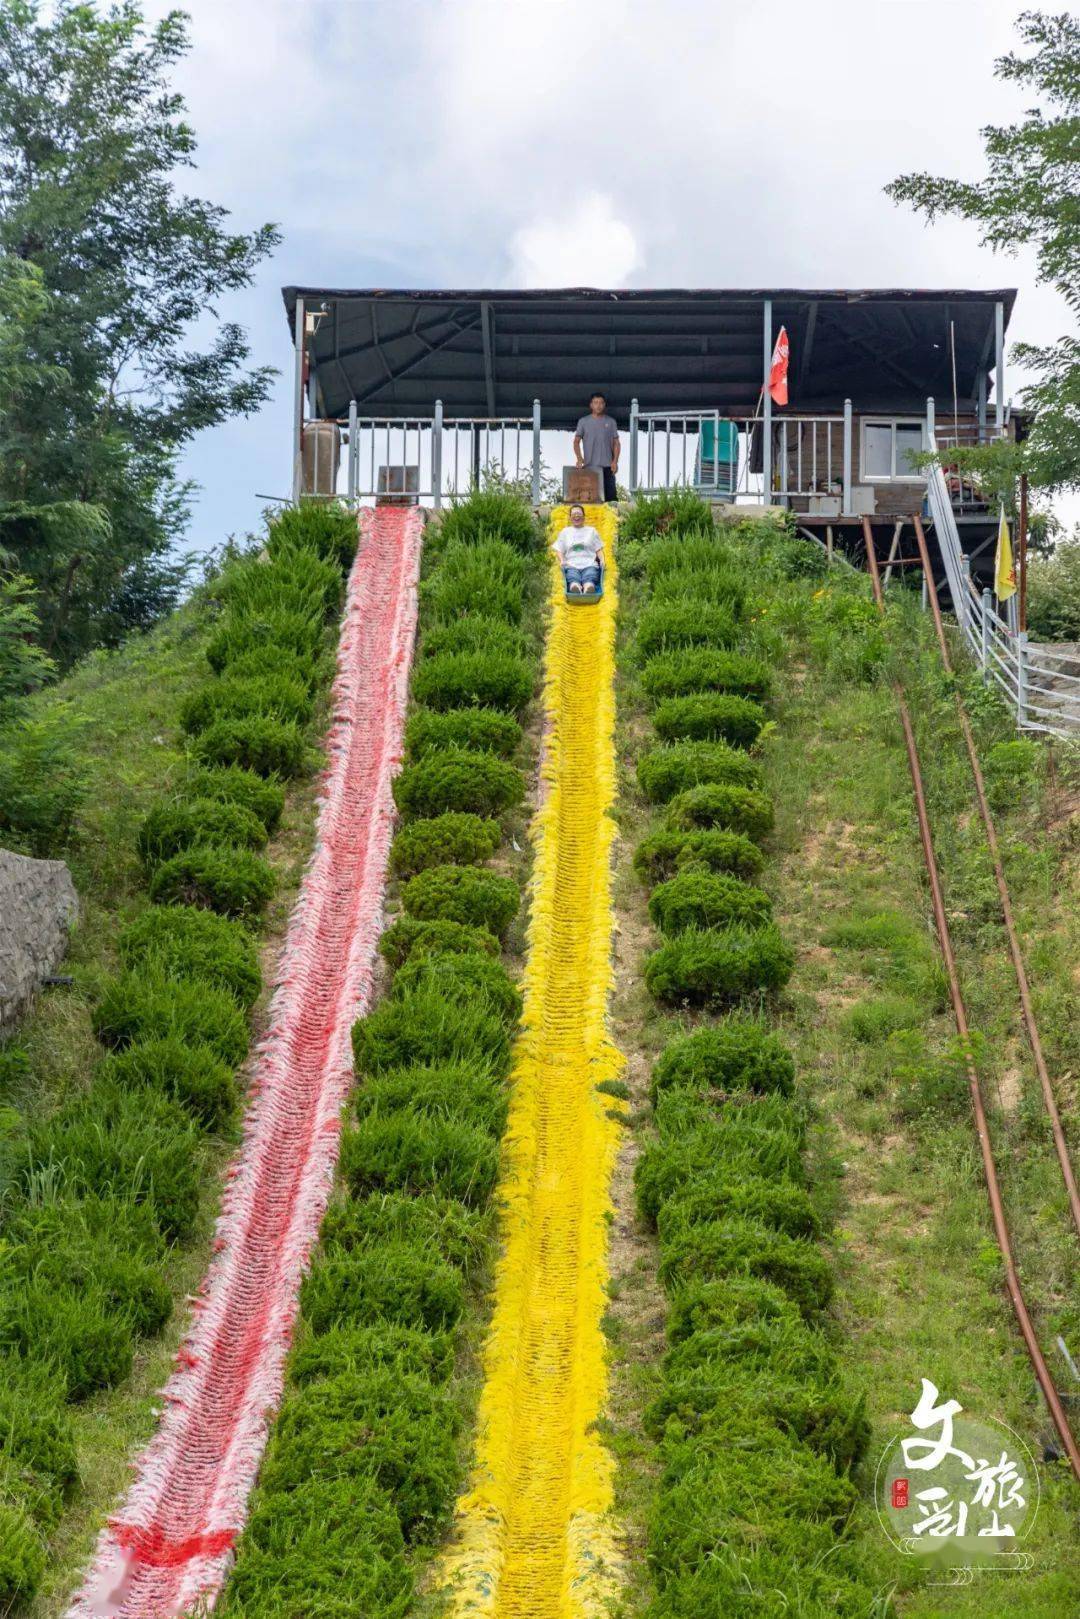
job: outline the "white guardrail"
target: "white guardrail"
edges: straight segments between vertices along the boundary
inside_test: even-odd
[[[988,588],[979,593],[972,582],[967,557],[963,554],[956,519],[944,472],[936,465],[928,473],[927,488],[929,506],[938,540],[957,623],[969,648],[981,667],[984,683],[994,682],[1015,714],[1018,727],[1067,737],[1080,734],[1080,650],[1030,643],[1027,632],[1014,632],[996,613],[993,594]],[[931,450],[939,449],[933,431],[929,435]]]

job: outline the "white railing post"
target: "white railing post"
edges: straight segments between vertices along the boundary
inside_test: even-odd
[[[844,403],[843,438],[843,481],[842,510],[846,516],[851,510],[852,474],[852,403],[850,398],[845,398]]]
[[[772,399],[769,387],[773,341],[772,334],[772,299],[764,299],[763,304],[763,374],[762,385],[763,419],[763,503],[768,506],[772,504]]]
[[[631,399],[629,425],[630,446],[629,455],[629,470],[630,490],[631,498],[636,494],[638,486],[638,456],[639,406],[637,397]]]
[[[302,491],[303,423],[304,419],[304,365],[306,345],[305,314],[305,300],[298,295],[295,307],[294,332],[293,466],[292,497],[294,503],[299,503]]]
[[[929,445],[934,443],[936,431],[935,404],[934,396],[929,396],[926,402],[926,432]]]
[[[534,398],[532,408],[532,452],[533,456],[532,473],[532,503],[535,508],[540,505],[541,480],[541,406],[539,398]]]
[[[358,476],[358,417],[356,399],[349,402],[348,418],[347,500],[351,508],[355,509],[357,502]]]
[[[1026,721],[1028,670],[1027,671],[1028,648],[1028,635],[1026,631],[1019,631],[1016,636],[1017,686],[1017,725],[1022,729]]]
[[[988,588],[983,588],[982,595],[981,648],[980,655],[983,683],[988,685],[990,680],[989,659],[989,644],[991,616],[993,612],[993,602],[992,591]]]
[[[960,557],[961,565],[961,602],[957,604],[957,618],[962,628],[967,629],[971,617],[970,604],[971,562],[968,554],[964,553]]]
[[[441,399],[436,399],[434,406],[432,425],[432,482],[433,504],[435,510],[441,509],[442,499],[442,460],[443,438],[443,403]]]

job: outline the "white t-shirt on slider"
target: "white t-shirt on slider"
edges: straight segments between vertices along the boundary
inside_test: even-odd
[[[597,559],[603,545],[602,539],[594,527],[586,525],[577,528],[570,526],[564,527],[552,547],[558,556],[562,566],[578,569],[598,565]]]

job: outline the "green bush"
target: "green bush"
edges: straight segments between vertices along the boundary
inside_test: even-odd
[[[485,953],[448,952],[444,954],[424,954],[413,958],[396,973],[392,992],[398,998],[418,990],[437,992],[456,1004],[485,1003],[511,1027],[515,1027],[522,1013],[522,995],[501,963]]]
[[[70,840],[80,806],[88,789],[88,780],[64,724],[51,718],[35,719],[20,718],[0,727],[0,836],[7,847],[38,857],[55,857],[63,851]]]
[[[109,982],[91,1015],[93,1030],[104,1046],[120,1050],[136,1041],[174,1037],[186,1045],[207,1045],[228,1067],[236,1068],[246,1055],[249,1038],[248,1024],[233,995],[209,984],[168,977],[156,969],[148,968],[127,972]]]
[[[378,1319],[371,1324],[335,1326],[315,1337],[307,1323],[302,1322],[290,1356],[289,1375],[295,1383],[301,1385],[347,1373],[369,1374],[380,1367],[392,1367],[398,1375],[419,1376],[435,1382],[444,1382],[453,1370],[454,1338],[451,1332],[430,1333],[419,1328]],[[397,1198],[401,1204],[426,1201]]]
[[[234,661],[268,645],[282,647],[291,654],[313,662],[319,654],[324,634],[321,616],[282,608],[255,614],[228,613],[208,644],[207,659],[215,673],[220,674]]]
[[[434,1255],[403,1244],[387,1244],[371,1249],[333,1256],[320,1255],[301,1286],[301,1311],[309,1329],[317,1335],[342,1325],[358,1325],[379,1319],[436,1332],[452,1328],[462,1316],[465,1300],[464,1284],[459,1272]]]
[[[706,782],[677,792],[670,800],[666,816],[667,828],[685,832],[697,828],[723,828],[756,840],[762,839],[772,830],[774,819],[772,800],[763,792],[739,785],[720,782]]]
[[[492,651],[442,653],[418,663],[413,676],[412,693],[415,701],[438,711],[473,706],[493,709],[513,714],[524,710],[533,694],[534,678],[530,665],[520,658]]]
[[[692,1103],[704,1110],[696,1125],[668,1117],[675,1109],[684,1105],[687,1092],[659,1092],[657,1112],[662,1136],[642,1153],[635,1170],[635,1185],[639,1210],[644,1221],[655,1226],[665,1203],[685,1190],[722,1181],[736,1186],[755,1179],[799,1185],[803,1177],[804,1132],[800,1118],[785,1099],[767,1095],[736,1106],[718,1107],[714,1099],[691,1096]]]
[[[723,1347],[718,1353],[755,1360],[761,1358],[772,1359],[775,1341],[810,1332],[798,1308],[778,1286],[761,1279],[746,1277],[721,1282],[697,1280],[679,1289],[671,1298],[667,1327],[668,1344],[692,1353],[695,1344],[719,1342]],[[802,1360],[812,1372],[816,1363],[803,1352]]]
[[[755,742],[766,722],[765,711],[760,705],[744,697],[722,693],[697,693],[684,696],[665,698],[657,706],[653,721],[658,736],[664,741],[693,740],[723,740],[738,746],[749,747]]]
[[[638,764],[638,780],[644,794],[653,803],[664,803],[676,794],[694,786],[714,783],[759,789],[762,779],[761,766],[739,749],[721,741],[697,741],[669,744],[642,754]]]
[[[420,759],[434,750],[460,748],[493,753],[505,758],[510,757],[517,751],[522,739],[522,728],[511,715],[493,709],[452,709],[445,712],[417,711],[408,720],[405,730],[406,755],[412,759]]]
[[[520,771],[509,763],[494,756],[460,749],[449,749],[429,754],[421,761],[402,770],[392,783],[395,801],[401,813],[413,817],[434,817],[449,811],[463,811],[491,817],[521,802],[524,796],[524,780]]]
[[[376,1115],[387,1117],[403,1110],[448,1119],[457,1119],[482,1129],[492,1136],[500,1135],[505,1123],[508,1101],[505,1086],[484,1066],[460,1063],[452,1065],[387,1070],[367,1082],[357,1095],[356,1110],[358,1119]]]
[[[182,791],[186,799],[211,799],[239,805],[255,814],[270,834],[276,829],[284,807],[285,791],[277,782],[266,780],[254,772],[238,766],[196,769],[182,782]]]
[[[215,911],[226,917],[253,917],[261,911],[275,892],[276,878],[273,870],[264,859],[247,849],[223,846],[195,845],[162,862],[155,871],[149,886],[150,899],[157,905],[182,905]]]
[[[47,1221],[35,1232],[32,1220],[24,1221],[23,1240],[13,1244],[6,1266],[10,1279],[21,1288],[40,1289],[45,1295],[67,1293],[99,1303],[108,1315],[120,1317],[137,1337],[158,1334],[172,1313],[172,1295],[156,1261],[120,1251],[113,1242],[99,1238],[91,1243],[83,1231],[57,1229],[57,1221]]]
[[[662,880],[684,870],[704,870],[724,872],[746,879],[756,876],[763,867],[764,857],[760,849],[745,834],[717,829],[708,829],[692,832],[658,831],[645,838],[637,847],[634,857],[634,870],[646,883]]]
[[[499,954],[499,941],[485,929],[443,920],[422,922],[410,917],[401,917],[382,933],[379,943],[379,952],[392,968],[398,968],[409,959],[452,952]]]
[[[322,659],[277,646],[264,644],[253,648],[230,660],[225,674],[219,678],[222,684],[280,678],[311,693],[320,682]]]
[[[257,850],[265,846],[267,835],[263,822],[251,811],[238,804],[211,798],[170,800],[160,803],[144,818],[137,837],[138,852],[145,866],[151,868],[196,844],[223,844]]]
[[[192,752],[197,762],[213,765],[237,765],[262,775],[289,778],[299,776],[305,768],[306,753],[303,735],[297,724],[270,717],[250,716],[245,718],[225,719],[214,722],[193,741]]]
[[[763,926],[772,919],[772,902],[766,893],[730,875],[688,870],[657,886],[649,899],[649,915],[661,932],[669,936],[680,934],[688,929],[710,929],[732,924],[741,924],[749,928]]]
[[[620,542],[648,542],[710,532],[713,528],[712,510],[708,502],[690,490],[674,489],[657,495],[636,499],[628,512],[620,520]]]
[[[373,1074],[387,1069],[476,1059],[488,1062],[495,1070],[504,1072],[509,1058],[509,1039],[504,1023],[485,1006],[448,1005],[442,995],[424,990],[403,999],[384,1002],[354,1025],[352,1035],[357,1067],[361,1073]]]
[[[284,1490],[260,1490],[238,1551],[238,1561],[216,1611],[225,1619],[284,1619],[285,1615],[339,1619],[362,1614],[365,1619],[402,1619],[413,1593],[413,1575],[405,1556],[400,1524],[387,1491],[373,1478],[312,1477]]]
[[[524,634],[517,626],[509,624],[504,620],[484,615],[480,612],[473,612],[450,623],[430,626],[424,630],[419,649],[419,658],[426,659],[443,653],[486,652],[517,658],[524,658],[527,650]]]
[[[660,1278],[666,1287],[677,1287],[696,1278],[706,1279],[742,1275],[761,1278],[775,1283],[789,1295],[809,1320],[829,1305],[833,1291],[833,1280],[829,1263],[813,1243],[800,1238],[791,1238],[750,1220],[730,1219],[688,1227],[678,1238],[667,1243],[661,1255]]]
[[[273,559],[282,547],[305,547],[336,563],[340,570],[347,570],[350,566],[357,547],[357,520],[355,514],[334,502],[306,501],[298,505],[283,508],[270,523],[266,548]]]
[[[24,1155],[18,1163],[18,1180],[25,1188],[35,1175],[47,1169],[60,1174],[69,1193],[131,1200],[149,1204],[159,1229],[168,1238],[187,1238],[194,1228],[199,1199],[198,1140],[188,1115],[173,1100],[147,1092],[124,1092],[97,1085],[89,1096],[64,1105],[52,1118],[30,1124]]]
[[[522,617],[526,588],[526,560],[519,550],[501,540],[479,539],[448,545],[443,552],[436,572],[421,586],[421,600],[425,617],[437,623],[452,623],[475,611],[488,618],[496,618],[517,625]]]
[[[0,1607],[5,1613],[28,1604],[36,1593],[45,1574],[47,1563],[45,1544],[31,1520],[18,1505],[0,1500]]]
[[[706,1178],[694,1182],[666,1201],[658,1212],[657,1227],[662,1246],[680,1240],[691,1227],[729,1218],[748,1219],[789,1236],[813,1238],[820,1236],[820,1222],[810,1198],[803,1188],[789,1183],[741,1176],[737,1180],[718,1169]]]
[[[445,547],[457,544],[471,544],[497,538],[525,553],[538,549],[540,541],[539,530],[531,509],[525,501],[513,493],[496,489],[474,490],[467,498],[455,501],[443,514],[438,531],[438,542]]]
[[[19,1482],[20,1496],[41,1526],[50,1529],[59,1521],[65,1504],[75,1493],[80,1477],[73,1428],[69,1414],[57,1403],[62,1391],[43,1377],[32,1375],[24,1380],[9,1376],[9,1363],[0,1390],[0,1479],[7,1473]]]
[[[312,715],[312,700],[309,686],[285,675],[269,674],[239,678],[231,674],[221,679],[208,681],[187,697],[180,708],[180,724],[189,735],[203,733],[215,722],[260,716],[269,716],[301,726],[307,724]]]
[[[107,1057],[98,1072],[101,1080],[123,1090],[154,1089],[176,1101],[205,1129],[219,1129],[229,1124],[235,1116],[238,1097],[233,1070],[219,1059],[208,1047],[184,1042],[175,1035],[139,1041]]]
[[[341,572],[336,562],[320,558],[308,548],[278,542],[272,562],[258,556],[240,559],[227,566],[215,583],[215,590],[232,614],[250,615],[284,609],[324,617],[329,617],[340,601],[342,590]]]
[[[1025,795],[1035,782],[1041,759],[1041,747],[1027,738],[995,743],[988,749],[985,760],[985,777],[988,796],[993,808],[1003,812],[1019,807]]]
[[[495,853],[500,841],[500,829],[496,821],[465,812],[449,812],[428,820],[413,822],[402,827],[395,836],[390,853],[390,868],[399,876],[408,877],[431,867],[455,863],[471,865],[487,859]]]
[[[420,1378],[399,1377],[391,1367],[366,1374],[349,1374],[307,1385],[287,1398],[277,1420],[274,1443],[262,1469],[261,1486],[265,1492],[289,1494],[313,1480],[348,1479],[352,1490],[358,1480],[373,1479],[386,1489],[407,1539],[440,1525],[460,1478],[457,1439],[458,1418],[451,1395]]]
[[[483,1266],[492,1232],[491,1216],[436,1192],[415,1196],[398,1191],[360,1199],[342,1199],[330,1204],[320,1238],[326,1253],[347,1252],[389,1243],[405,1243],[424,1251],[434,1251],[466,1274]],[[444,1074],[450,1070],[438,1069],[388,1071],[384,1079],[391,1092],[400,1083],[401,1075],[409,1073]],[[474,1084],[476,1080],[475,1070],[467,1069]]]
[[[645,664],[641,674],[642,688],[654,701],[710,690],[726,692],[761,701],[770,696],[773,684],[772,672],[763,660],[742,653],[703,646],[657,654]]]
[[[746,585],[742,577],[728,570],[716,568],[698,570],[692,567],[673,569],[660,575],[652,584],[650,590],[650,604],[655,606],[661,603],[693,603],[702,606],[722,607],[738,620],[744,619],[747,603]]]
[[[165,976],[200,979],[230,991],[244,1008],[251,1007],[261,991],[262,980],[256,943],[240,924],[206,910],[178,905],[169,907],[154,906],[144,911],[122,931],[118,942],[121,959],[128,969],[150,963],[159,968]]]
[[[707,519],[704,524],[670,538],[657,538],[647,547],[644,557],[645,573],[651,585],[656,586],[661,580],[671,576],[701,576],[718,574],[723,577],[733,577],[737,584],[742,585],[743,576],[738,559],[719,530]]]
[[[82,1401],[101,1389],[114,1387],[130,1376],[134,1358],[134,1339],[131,1325],[109,1310],[102,1293],[60,1291],[48,1284],[31,1283],[0,1293],[0,1338],[11,1355],[33,1358],[33,1363],[47,1367],[60,1379],[68,1402]]]
[[[660,1091],[679,1088],[726,1093],[746,1092],[790,1094],[794,1086],[794,1060],[780,1039],[754,1020],[731,1019],[717,1025],[705,1027],[670,1042],[654,1066],[652,1080],[654,1101]]]
[[[341,1172],[354,1195],[400,1191],[411,1193],[439,1192],[472,1207],[484,1207],[497,1183],[498,1148],[486,1131],[463,1122],[409,1111],[385,1117],[376,1115],[363,1118],[342,1137]]]
[[[476,866],[443,865],[423,870],[404,884],[401,897],[404,911],[419,920],[447,920],[486,928],[497,936],[503,935],[516,914],[520,901],[519,888],[513,880]]]
[[[691,599],[651,602],[640,615],[637,637],[638,652],[645,659],[670,649],[702,645],[716,647],[732,647],[738,638],[738,629],[734,612],[728,605],[721,603],[701,603]]]
[[[869,1045],[883,1044],[897,1030],[917,1028],[925,1018],[925,1008],[911,996],[885,995],[856,1003],[845,1012],[842,1021],[845,1031],[856,1040]]]
[[[734,1000],[782,988],[788,981],[794,966],[794,953],[772,926],[753,929],[742,927],[686,932],[664,944],[645,960],[645,982],[655,999],[671,1004],[722,1005]]]

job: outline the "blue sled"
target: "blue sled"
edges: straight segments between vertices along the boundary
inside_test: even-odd
[[[588,592],[571,592],[569,586],[565,587],[565,599],[567,603],[576,606],[594,604],[602,599],[604,592],[604,583],[606,568],[602,565],[600,569],[600,579],[598,587]]]

